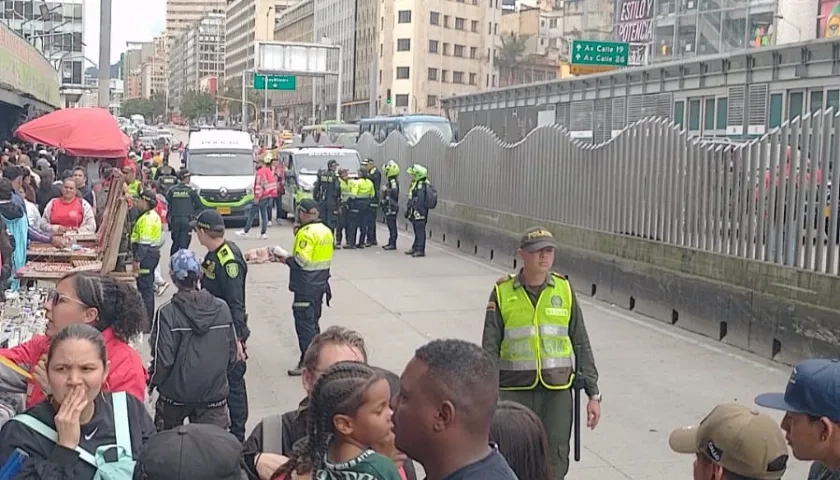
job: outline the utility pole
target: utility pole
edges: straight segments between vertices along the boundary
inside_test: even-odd
[[[112,0],[100,0],[100,29],[98,91],[98,106],[109,109],[110,105],[110,68],[111,32]]]

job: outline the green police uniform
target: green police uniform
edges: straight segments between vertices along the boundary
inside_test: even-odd
[[[510,275],[500,279],[491,294],[486,311],[482,343],[484,348],[499,361],[500,373],[500,397],[526,406],[535,412],[542,421],[547,432],[552,462],[557,478],[563,479],[568,471],[573,408],[572,387],[575,373],[572,357],[576,357],[578,373],[583,381],[583,388],[590,398],[598,394],[598,374],[580,308],[570,284],[563,276],[553,273],[548,275],[544,284],[538,287],[525,286],[521,280],[521,275]]]

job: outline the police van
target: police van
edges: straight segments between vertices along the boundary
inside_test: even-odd
[[[185,165],[191,173],[191,182],[199,196],[204,207],[217,210],[223,217],[233,220],[244,220],[254,199],[253,189],[255,174],[255,150],[249,133],[240,131],[216,129],[193,132],[190,136],[185,156]]]
[[[330,159],[338,162],[337,174],[339,169],[346,168],[351,178],[358,177],[358,172],[361,167],[361,156],[357,150],[340,147],[328,147],[320,146],[302,147],[288,148],[279,150],[279,160],[284,165],[286,182],[285,193],[282,198],[282,204],[285,211],[292,212],[296,215],[296,205],[305,198],[312,198],[314,185],[317,180],[317,174],[319,170],[326,169]]]

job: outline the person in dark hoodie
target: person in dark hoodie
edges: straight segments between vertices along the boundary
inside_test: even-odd
[[[149,369],[150,377],[149,390],[157,389],[159,394],[156,404],[155,425],[158,431],[168,430],[183,424],[187,417],[190,422],[211,424],[227,429],[230,425],[227,401],[229,389],[226,371],[235,364],[237,352],[236,338],[231,313],[224,301],[199,288],[201,273],[201,262],[192,251],[181,249],[170,258],[170,274],[177,291],[170,302],[161,306],[155,315],[150,340],[153,358]]]

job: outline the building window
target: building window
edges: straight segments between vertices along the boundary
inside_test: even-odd
[[[463,72],[457,71],[453,71],[452,76],[452,83],[460,84],[463,83]]]
[[[477,74],[473,73],[470,73],[469,76],[469,84],[472,85],[477,85]]]
[[[428,95],[427,98],[427,107],[433,107],[437,106],[437,96],[432,95]]]
[[[430,14],[430,24],[433,25],[439,25],[440,23],[440,16],[439,12],[431,11]]]
[[[549,28],[556,28],[557,26],[557,19],[555,18],[553,18],[549,20]]]
[[[479,22],[475,20],[472,20],[471,23],[471,32],[476,33],[478,33],[478,30]]]
[[[453,55],[457,57],[463,57],[465,48],[463,45],[456,45],[458,44],[454,45]]]
[[[455,29],[460,30],[464,30],[466,21],[464,18],[456,17],[455,22]]]
[[[410,73],[410,67],[406,66],[398,66],[396,69],[396,78],[399,79],[409,79]]]
[[[401,38],[397,40],[397,51],[401,51],[402,52],[406,51],[410,51],[411,47],[411,39],[409,38]]]
[[[431,80],[436,81],[438,77],[438,69],[436,68],[428,68],[428,80]]]
[[[477,47],[470,47],[470,58],[475,59],[477,56]]]
[[[428,49],[429,53],[437,53],[439,48],[439,41],[435,40],[429,40],[429,44]]]
[[[441,73],[441,82],[446,82],[448,81],[449,71],[447,70],[442,70]]]
[[[405,108],[409,106],[409,95],[407,94],[396,94],[395,97],[395,106],[398,107]]]
[[[411,10],[401,10],[399,11],[398,12],[398,23],[403,24],[411,23],[412,15],[410,14],[412,14]]]

